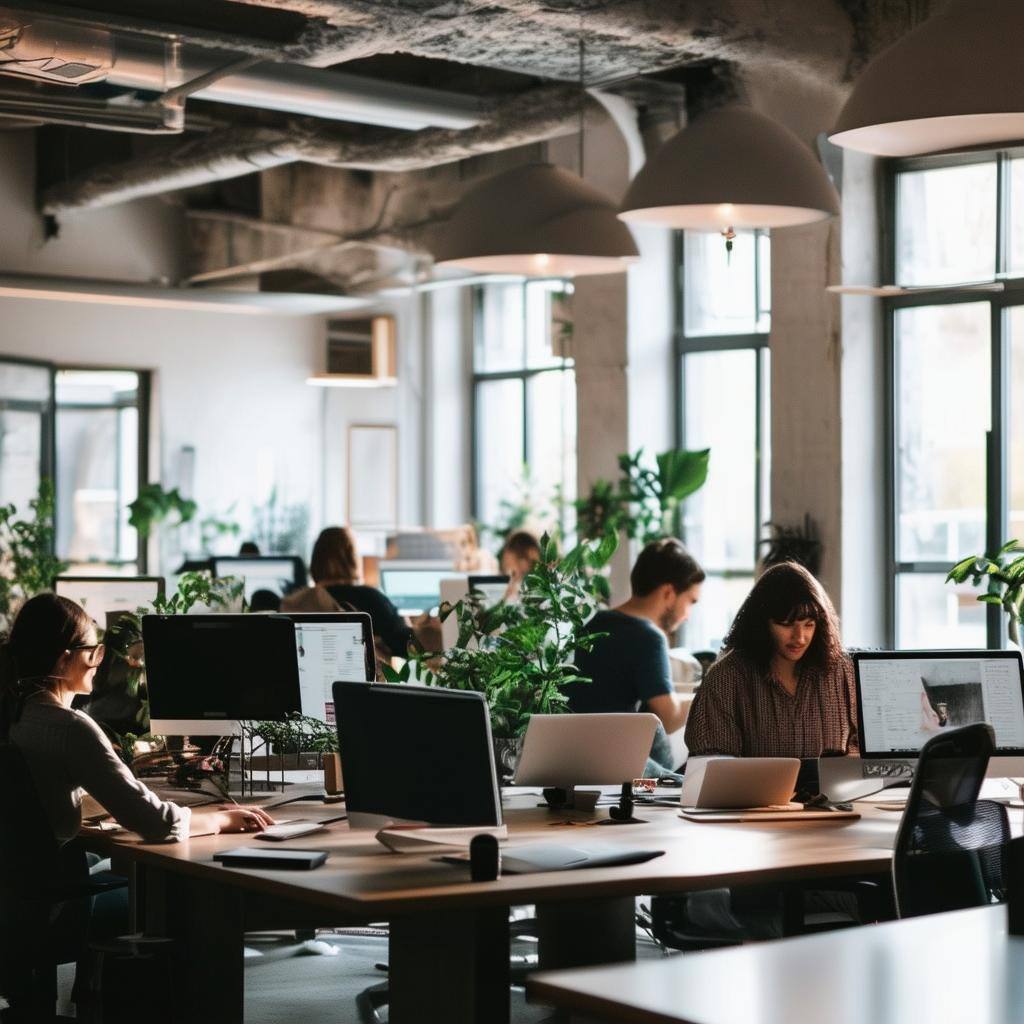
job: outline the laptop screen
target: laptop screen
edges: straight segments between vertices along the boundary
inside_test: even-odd
[[[984,651],[902,652],[864,652],[854,654],[862,757],[916,756],[926,741],[943,730],[987,721],[995,731],[997,751],[1003,755],[1021,756],[1024,749],[1024,665],[1018,651]]]

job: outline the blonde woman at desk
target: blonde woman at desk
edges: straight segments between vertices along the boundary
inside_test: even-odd
[[[87,792],[120,824],[149,841],[174,840],[225,832],[257,832],[273,822],[260,808],[236,806],[193,810],[161,799],[131,774],[99,726],[87,715],[70,707],[75,695],[91,693],[93,680],[105,649],[97,640],[96,626],[79,604],[48,592],[28,600],[19,612],[3,651],[3,732],[24,758],[57,843],[62,846],[74,839],[82,829],[82,797]]]

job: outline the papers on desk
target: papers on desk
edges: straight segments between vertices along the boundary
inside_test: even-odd
[[[429,827],[415,828],[385,828],[377,832],[375,838],[391,851],[400,853],[436,851],[442,849],[467,850],[473,837],[483,834],[492,835],[500,841],[508,840],[507,826],[495,826],[464,827],[454,828]]]

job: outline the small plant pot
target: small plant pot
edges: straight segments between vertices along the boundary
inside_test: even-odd
[[[327,794],[337,794],[343,792],[344,787],[341,760],[339,753],[323,754],[324,780],[324,789]]]
[[[499,784],[504,784],[513,778],[522,752],[523,738],[519,737],[493,737],[494,754]]]

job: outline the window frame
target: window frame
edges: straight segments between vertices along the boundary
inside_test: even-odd
[[[477,428],[479,408],[479,393],[481,384],[506,380],[520,381],[522,396],[522,439],[523,464],[528,465],[531,437],[530,412],[530,381],[545,374],[575,371],[574,359],[563,356],[559,363],[541,367],[490,371],[478,370],[476,364],[476,346],[483,333],[484,299],[485,285],[477,285],[473,287],[472,377],[470,403],[471,441],[470,485],[471,489],[471,512],[474,519],[480,523],[483,511],[479,469],[480,447],[480,433]],[[522,314],[524,347],[528,350],[526,334],[526,286],[537,279],[525,279],[516,285],[521,289],[522,299],[521,308]]]
[[[884,280],[896,283],[898,207],[898,180],[900,173],[992,162],[996,163],[996,218],[994,274],[991,284],[1002,284],[1002,290],[980,290],[975,286],[986,282],[917,286],[913,294],[883,296],[886,455],[885,476],[887,578],[885,588],[887,644],[896,647],[899,612],[899,577],[904,574],[949,572],[949,562],[899,560],[897,472],[900,418],[898,391],[900,377],[896,341],[896,317],[898,310],[951,304],[988,303],[990,318],[990,428],[986,435],[985,538],[986,550],[995,551],[1005,542],[1009,513],[1010,336],[1007,325],[1009,309],[1024,305],[1024,276],[1009,277],[1010,160],[1024,158],[1024,146],[955,154],[892,159],[883,162],[884,215],[882,245]],[[1000,606],[986,605],[986,646],[992,650],[1004,647],[1007,636],[1005,617]]]
[[[687,336],[686,331],[685,231],[676,230],[673,239],[675,276],[674,299],[673,385],[675,415],[674,432],[676,448],[686,448],[685,367],[687,355],[710,352],[753,351],[755,355],[755,449],[754,466],[755,510],[752,543],[752,566],[749,572],[732,569],[715,569],[701,563],[707,576],[722,580],[755,578],[763,527],[770,512],[770,481],[766,479],[765,436],[765,397],[770,395],[770,367],[769,363],[771,320],[767,331],[732,334]],[[756,312],[762,308],[761,281],[762,277],[760,236],[771,237],[768,231],[756,230],[754,250],[754,299]],[[677,510],[676,534],[686,543],[685,522],[681,510]]]

